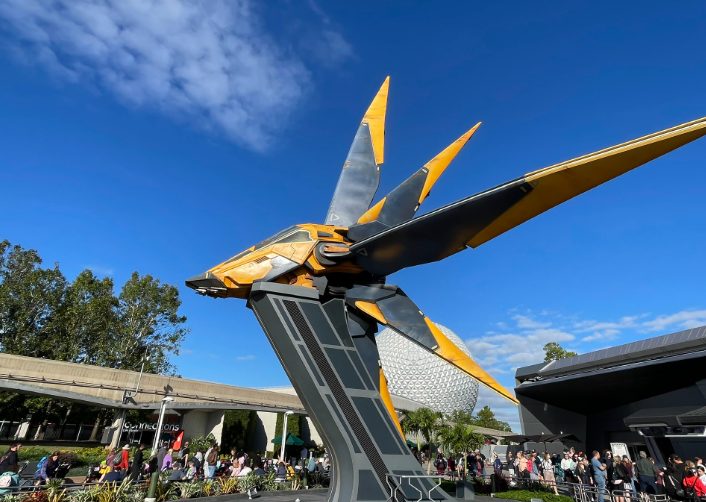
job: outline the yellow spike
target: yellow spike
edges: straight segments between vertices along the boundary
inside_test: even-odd
[[[689,122],[608,148],[532,172],[525,174],[525,180],[533,186],[533,190],[470,240],[467,245],[475,248],[505,232],[559,204],[701,137],[706,135],[706,117]]]
[[[379,385],[381,398],[398,432],[404,441],[406,440],[398,417],[391,398],[387,384],[387,380],[382,368],[379,369]]]
[[[501,395],[516,404],[520,402],[515,398],[513,394],[506,389],[489,374],[445,336],[441,331],[429,318],[425,317],[424,320],[431,331],[438,345],[435,351],[436,354],[454,365],[471,376],[475,378]]]
[[[439,178],[480,126],[482,122],[479,122],[426,164],[425,165],[428,171],[424,186],[419,196],[418,204],[421,204],[428,195],[433,186]]]
[[[387,321],[377,304],[360,300],[355,301],[355,306],[360,310],[367,314],[379,322],[383,324],[387,324]]]
[[[384,151],[385,121],[390,78],[388,75],[382,84],[378,92],[371,103],[363,118],[362,122],[368,125],[372,141],[376,164],[381,165],[384,161]]]
[[[377,219],[386,201],[386,196],[373,206],[369,208],[366,212],[361,215],[357,222],[358,224],[362,224],[371,222]]]

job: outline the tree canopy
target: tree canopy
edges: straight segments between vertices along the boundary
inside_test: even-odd
[[[545,362],[567,358],[576,356],[578,354],[576,352],[565,350],[561,345],[556,342],[550,342],[544,345],[543,349],[545,353]]]
[[[178,313],[181,303],[177,289],[150,276],[133,272],[116,297],[112,278],[98,278],[91,270],[85,269],[71,282],[67,280],[57,264],[45,268],[37,251],[12,244],[7,240],[0,242],[0,350],[8,353],[98,365],[120,369],[139,370],[144,355],[149,353],[150,357],[145,366],[147,372],[168,373],[174,370],[168,357],[178,354],[180,345],[187,332],[186,317]]]

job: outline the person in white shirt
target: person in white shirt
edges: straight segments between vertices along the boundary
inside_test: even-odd
[[[561,461],[560,466],[564,474],[565,482],[575,483],[579,482],[575,475],[576,463],[571,456],[570,452],[565,452],[564,457]]]

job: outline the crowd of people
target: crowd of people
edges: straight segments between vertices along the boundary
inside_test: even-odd
[[[228,477],[241,478],[249,475],[264,476],[272,472],[276,481],[287,481],[296,477],[312,479],[321,482],[330,478],[331,464],[329,455],[325,452],[322,458],[317,458],[304,447],[300,452],[300,457],[289,462],[266,459],[257,454],[252,457],[243,451],[231,449],[229,454],[221,453],[217,443],[213,443],[206,449],[191,449],[187,440],[180,449],[175,450],[164,445],[153,455],[145,454],[145,444],[139,444],[135,449],[125,444],[121,449],[107,448],[105,459],[97,466],[90,467],[86,482],[111,483],[119,483],[126,479],[136,482],[149,478],[155,472],[163,473],[169,481],[188,481],[213,479],[217,477]],[[62,466],[59,452],[54,452],[38,461],[34,475],[35,485],[41,485],[53,478],[60,477]],[[21,471],[19,453],[22,444],[12,443],[6,453],[0,456],[0,474],[16,475]]]
[[[99,469],[99,482],[106,482],[120,481],[126,477],[136,481],[148,477],[155,472],[164,472],[169,481],[209,480],[218,477],[244,477],[249,475],[264,476],[271,472],[275,472],[275,479],[281,481],[289,480],[296,476],[311,476],[328,477],[330,469],[330,458],[326,453],[321,461],[306,454],[304,449],[299,453],[304,455],[296,462],[289,463],[282,460],[264,459],[259,455],[250,456],[243,450],[231,449],[229,454],[221,453],[217,443],[213,443],[204,451],[199,449],[192,451],[187,440],[181,449],[177,450],[163,446],[147,461],[144,456],[144,444],[139,444],[131,461],[128,457],[130,448],[126,444],[119,453],[111,449]]]
[[[473,478],[478,477],[491,478],[495,481],[512,485],[535,482],[558,494],[558,483],[574,483],[595,489],[597,502],[603,502],[609,493],[614,500],[637,498],[638,494],[665,494],[674,500],[706,500],[706,467],[700,457],[683,461],[676,453],[668,457],[666,466],[660,468],[645,451],[640,451],[638,460],[633,461],[626,455],[614,458],[611,450],[594,451],[589,454],[571,448],[559,455],[546,452],[526,451],[509,452],[504,460],[494,453],[489,459],[477,449],[467,455],[445,455],[439,451],[432,462],[437,474],[455,478]],[[415,453],[423,466],[428,460],[424,451],[420,455]]]
[[[589,455],[571,448],[560,455],[551,455],[547,452],[540,456],[535,452],[518,452],[514,459],[507,460],[518,477],[542,482],[556,491],[556,482],[576,483],[596,487],[598,501],[602,502],[606,493],[616,492],[624,494],[628,498],[639,493],[652,494],[667,494],[670,498],[680,500],[690,500],[706,497],[706,468],[700,458],[684,461],[676,454],[669,456],[666,467],[659,468],[653,459],[644,451],[640,451],[638,461],[633,461],[627,455],[613,457],[612,450],[594,451]],[[620,499],[620,495],[614,498]]]

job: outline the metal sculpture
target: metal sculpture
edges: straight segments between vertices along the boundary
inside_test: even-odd
[[[370,206],[378,186],[384,155],[385,122],[389,77],[382,85],[363,118],[342,169],[324,224],[300,224],[285,230],[185,282],[202,295],[247,299],[332,455],[334,471],[330,501],[388,500],[392,489],[396,498],[446,497],[423,478],[405,478],[424,474],[405,444],[380,363],[374,337],[380,323],[464,371],[514,403],[515,396],[453,344],[399,287],[387,284],[386,277],[404,268],[440,260],[465,249],[480,245],[559,204],[706,134],[706,117],[542,169],[415,218],[415,214],[442,173],[480,126],[475,125],[386,196]]]

